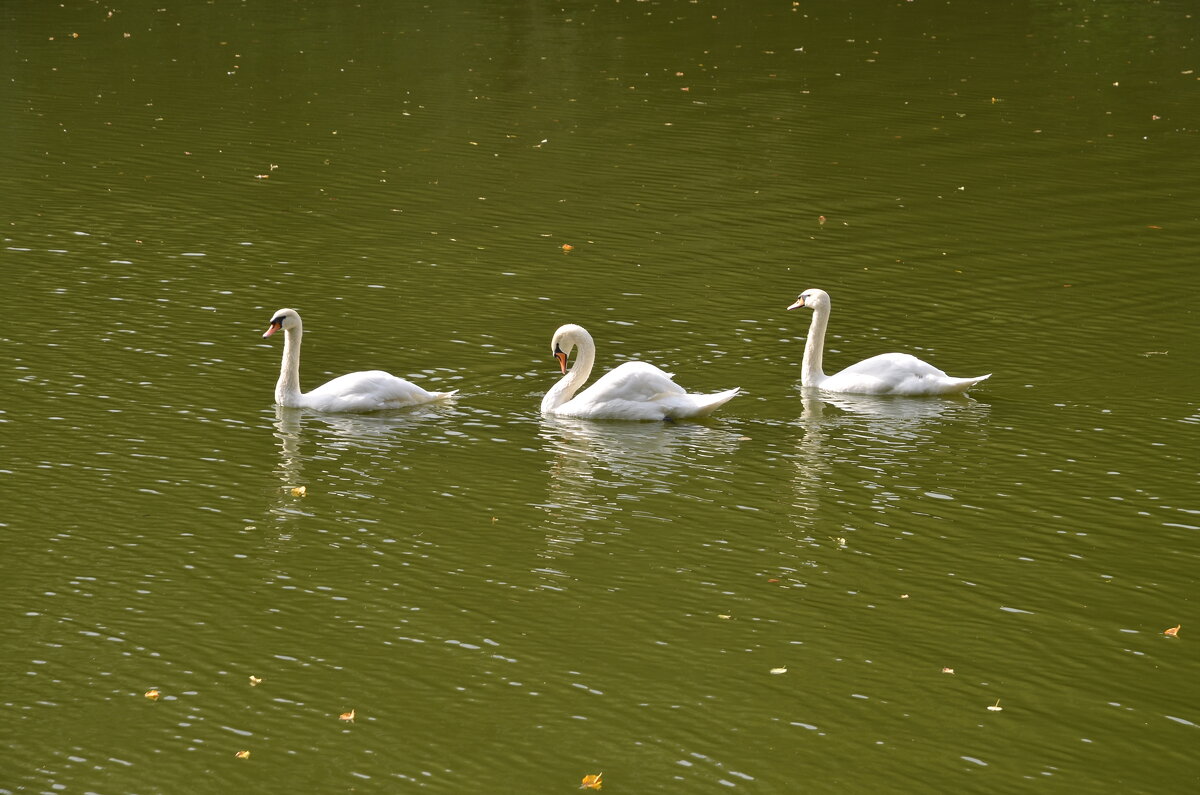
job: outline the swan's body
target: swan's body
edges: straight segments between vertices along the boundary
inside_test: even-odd
[[[690,394],[672,380],[674,376],[653,365],[641,362],[626,362],[608,372],[581,394],[574,395],[590,375],[595,359],[595,344],[589,333],[579,325],[569,324],[559,328],[552,337],[551,347],[564,375],[545,395],[541,404],[541,412],[559,416],[597,419],[658,420],[707,416],[739,392],[739,387],[712,394]],[[578,348],[578,358],[569,372],[566,363],[572,348]]]
[[[788,309],[807,307],[813,309],[814,313],[805,345],[801,379],[803,385],[831,392],[883,395],[934,395],[960,393],[988,378],[991,374],[975,377],[954,378],[936,367],[910,354],[898,353],[881,354],[856,363],[832,375],[824,375],[822,364],[824,339],[830,311],[830,300],[826,291],[811,289],[802,293]]]
[[[281,309],[274,313],[268,330],[262,335],[265,339],[281,329],[285,334],[280,374],[275,389],[275,400],[278,405],[287,408],[305,408],[330,412],[366,412],[407,407],[449,398],[455,392],[430,392],[406,380],[379,370],[355,372],[337,377],[306,393],[301,392],[299,384],[299,359],[303,328],[299,314],[294,309]]]

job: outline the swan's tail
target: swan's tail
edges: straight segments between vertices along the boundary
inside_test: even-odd
[[[670,400],[671,405],[668,411],[668,416],[675,418],[700,417],[708,416],[735,396],[740,392],[740,386],[717,393],[697,395],[691,394],[672,396],[675,400]]]
[[[979,383],[989,378],[993,374],[989,373],[978,377],[969,377],[957,379],[953,391],[958,392],[964,392]]]

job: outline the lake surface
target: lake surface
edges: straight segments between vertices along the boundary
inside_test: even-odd
[[[1197,286],[1200,17],[1191,2],[443,2],[2,4],[4,130],[0,443],[0,662],[0,792],[569,792],[600,772],[607,792],[1183,792],[1200,784],[1196,575],[1200,554]],[[542,418],[538,400],[560,375],[548,340],[567,321],[596,337],[600,371],[634,358],[664,366],[692,391],[744,390],[705,422],[623,423]],[[784,309],[809,286],[832,294],[827,371],[891,349],[914,353],[955,375],[994,374],[964,399],[873,398],[812,394],[798,387],[809,313]],[[343,372],[380,368],[459,396],[449,404],[374,415],[327,415],[271,405],[282,341],[260,337],[278,307],[296,307],[307,322],[301,382],[308,388]]]

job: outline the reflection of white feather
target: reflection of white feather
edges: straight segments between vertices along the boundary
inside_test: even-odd
[[[281,309],[274,314],[270,326],[263,336],[267,338],[282,328],[285,336],[280,375],[275,388],[275,400],[278,405],[291,408],[308,408],[321,411],[338,412],[365,412],[408,407],[451,397],[454,392],[430,392],[404,379],[379,370],[356,372],[340,376],[306,393],[301,392],[299,384],[299,359],[303,328],[299,314],[293,309]]]
[[[801,388],[802,410],[793,423],[800,431],[792,458],[797,469],[793,481],[795,522],[819,538],[816,527],[836,516],[846,530],[856,529],[847,519],[862,509],[889,510],[899,494],[911,493],[915,461],[926,455],[921,449],[934,450],[951,445],[967,449],[980,445],[980,437],[989,427],[990,406],[966,397],[931,400],[916,397],[834,394],[810,387]],[[931,486],[941,472],[927,470]],[[847,488],[847,484],[857,481],[862,488]]]
[[[590,375],[595,359],[595,344],[589,333],[579,325],[569,324],[559,328],[552,339],[551,347],[565,374],[545,395],[541,404],[541,412],[560,416],[596,419],[656,420],[707,416],[737,394],[738,388],[711,394],[690,394],[672,380],[673,375],[645,362],[626,362],[607,373],[581,394],[574,395]],[[573,367],[567,372],[566,361],[573,348],[578,348],[578,357]]]
[[[633,506],[652,495],[688,494],[690,499],[724,500],[732,474],[732,462],[743,437],[719,426],[696,423],[665,423],[657,424],[597,423],[574,418],[543,416],[539,435],[547,452],[553,453],[549,469],[549,492],[541,508],[546,512],[545,531],[547,546],[541,558],[561,557],[584,538],[585,529],[593,520],[609,520],[604,529],[586,532],[620,533],[627,529],[622,518],[636,513],[642,520],[651,515]]]
[[[822,402],[850,414],[897,420],[925,420],[951,414],[980,404],[968,398],[955,400],[934,401],[906,396],[866,395],[843,393],[829,393],[807,387],[802,387],[806,394],[804,402],[806,416],[810,413],[820,416]]]
[[[813,309],[814,313],[805,346],[801,380],[804,385],[830,392],[882,395],[937,395],[963,392],[978,383],[988,378],[991,374],[975,377],[952,377],[936,367],[910,354],[898,353],[881,354],[856,363],[832,375],[825,375],[823,371],[823,345],[830,312],[830,298],[824,290],[810,289],[802,293],[788,309],[807,307]]]

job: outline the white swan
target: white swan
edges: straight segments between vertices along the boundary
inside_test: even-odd
[[[881,354],[861,361],[832,375],[824,375],[822,364],[824,339],[830,311],[830,297],[824,290],[810,289],[803,292],[788,310],[804,307],[811,308],[814,312],[805,346],[801,377],[802,385],[833,392],[882,395],[933,395],[963,392],[992,375],[960,378],[952,377],[934,366],[910,354],[898,353]]]
[[[263,335],[264,339],[282,329],[285,334],[280,374],[275,389],[275,400],[278,405],[287,408],[306,408],[331,412],[365,412],[406,407],[448,398],[456,392],[430,392],[406,380],[379,370],[355,372],[337,377],[305,394],[301,392],[299,384],[299,358],[303,329],[300,316],[295,310],[284,308],[274,313],[268,329]]]
[[[706,416],[728,401],[739,392],[739,387],[712,394],[689,394],[672,380],[673,375],[645,362],[625,362],[606,374],[576,398],[575,393],[590,375],[595,359],[595,344],[589,333],[579,325],[567,324],[556,330],[551,342],[551,348],[565,375],[547,392],[541,403],[542,413],[568,417],[599,419],[652,420]],[[579,352],[574,366],[568,372],[567,361],[572,349],[577,347]]]

